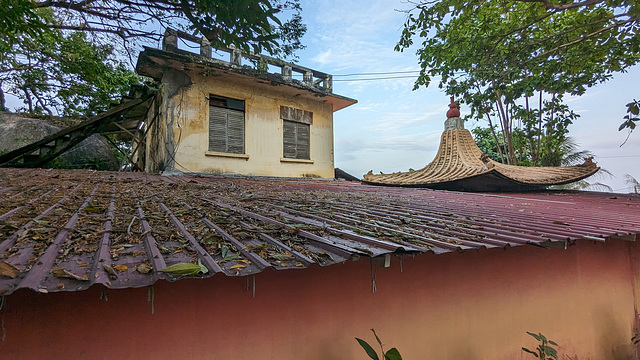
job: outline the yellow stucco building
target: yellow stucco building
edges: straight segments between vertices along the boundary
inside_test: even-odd
[[[289,177],[334,178],[333,129],[333,112],[354,104],[356,100],[334,94],[330,75],[265,56],[249,55],[234,49],[221,50],[229,53],[229,61],[211,58],[212,49],[206,40],[169,30],[165,36],[162,50],[147,48],[140,54],[137,65],[137,73],[153,78],[161,84],[146,119],[144,126],[139,132],[136,159],[139,169],[149,172],[178,171],[184,172]],[[179,38],[200,44],[200,54],[193,54],[178,48]],[[242,65],[243,60],[253,60],[253,66]],[[302,75],[302,81],[295,79],[296,74]]]

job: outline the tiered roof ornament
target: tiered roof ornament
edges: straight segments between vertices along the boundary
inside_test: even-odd
[[[490,191],[494,192],[509,191],[531,191],[542,190],[549,186],[565,184],[577,181],[592,175],[600,169],[596,164],[592,162],[592,158],[587,158],[583,164],[574,166],[546,167],[531,167],[508,165],[492,160],[478,148],[470,132],[464,128],[464,122],[460,117],[460,112],[452,96],[445,124],[445,129],[441,137],[440,147],[434,160],[425,167],[416,171],[374,175],[372,171],[364,175],[363,182],[375,185],[419,187],[445,190],[464,191]]]

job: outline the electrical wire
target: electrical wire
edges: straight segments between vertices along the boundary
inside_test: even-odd
[[[415,78],[418,76],[414,75],[410,75],[408,76],[400,76],[386,77],[370,78],[366,78],[346,79],[341,79],[333,80],[333,82],[344,82],[363,81],[384,80],[394,79],[409,78]]]
[[[414,73],[418,73],[421,71],[419,70],[412,70],[410,71],[403,71],[383,72],[379,72],[361,73],[341,74],[331,75],[334,77],[338,77],[357,76],[380,75],[384,75],[403,74]]]
[[[597,158],[627,158],[640,157],[640,155],[621,155],[617,156],[597,156]]]

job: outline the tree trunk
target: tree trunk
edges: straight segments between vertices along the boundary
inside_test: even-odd
[[[2,82],[0,82],[0,111],[7,111],[7,110],[5,106],[5,98],[4,93],[2,89]]]
[[[537,153],[536,162],[534,162],[534,165],[537,166],[540,164],[541,142],[542,132],[542,112],[543,100],[542,96],[543,94],[542,90],[540,90],[539,99],[539,109],[538,130],[537,148],[536,155]]]
[[[511,129],[510,120],[504,109],[502,102],[502,97],[499,92],[497,92],[498,98],[497,102],[499,110],[499,114],[501,115],[503,134],[505,142],[505,149],[507,164],[516,165],[515,152],[512,139],[512,134]]]
[[[485,110],[485,114],[487,117],[488,121],[493,137],[495,144],[496,142],[496,147],[500,156],[501,162],[503,163],[505,162],[505,158],[502,149],[499,144],[499,140],[496,133],[495,132],[493,124],[490,116],[488,112],[486,111]]]

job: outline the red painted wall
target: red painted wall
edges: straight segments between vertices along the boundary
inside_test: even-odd
[[[533,348],[538,344],[525,331],[541,332],[561,345],[561,353],[581,359],[637,359],[631,340],[635,323],[635,288],[638,264],[633,261],[640,253],[638,244],[611,240],[606,243],[581,243],[566,250],[537,248],[532,246],[464,252],[441,255],[421,255],[401,262],[394,257],[390,268],[377,267],[376,282],[378,291],[372,294],[371,267],[368,259],[323,268],[316,266],[303,270],[269,271],[256,275],[256,297],[245,290],[246,278],[232,278],[219,275],[205,280],[183,280],[175,283],[159,282],[154,287],[154,315],[147,300],[148,289],[107,290],[108,301],[100,300],[101,287],[81,292],[39,294],[24,290],[8,296],[0,315],[2,319],[0,359],[344,359],[368,359],[353,337],[360,337],[372,343],[374,339],[369,329],[374,327],[387,347],[397,347],[405,359],[532,359],[520,350],[522,346]]]

